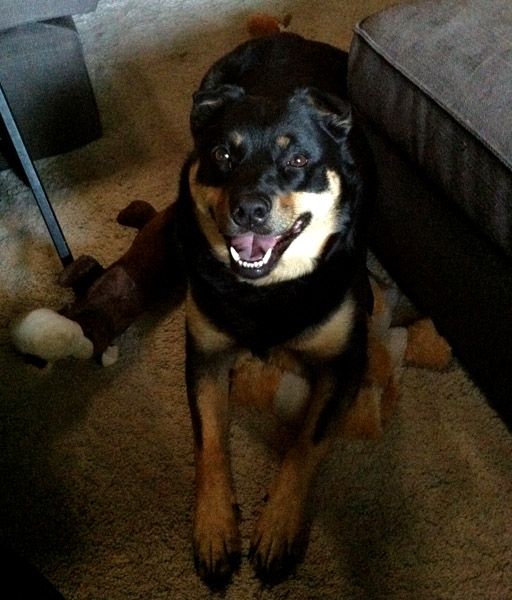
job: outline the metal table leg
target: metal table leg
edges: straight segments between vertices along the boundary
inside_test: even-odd
[[[0,122],[7,135],[6,141],[11,144],[15,154],[19,161],[20,165],[33,194],[52,240],[63,266],[70,264],[74,260],[52,206],[42,184],[15,120],[3,89],[0,83]]]

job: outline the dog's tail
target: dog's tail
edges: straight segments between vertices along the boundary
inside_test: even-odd
[[[279,33],[285,31],[291,23],[292,15],[287,15],[281,20],[275,17],[264,14],[256,14],[248,19],[247,26],[249,34],[252,38],[256,38]]]

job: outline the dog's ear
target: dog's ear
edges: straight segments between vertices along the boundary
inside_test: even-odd
[[[323,129],[337,141],[341,141],[345,139],[352,126],[352,115],[349,103],[338,97],[313,87],[309,87],[298,90],[293,98],[302,101],[313,107]]]
[[[201,89],[194,93],[193,98],[193,104],[190,119],[191,132],[194,136],[210,122],[212,118],[216,115],[230,103],[238,99],[244,95],[245,91],[239,86],[227,84],[223,84],[211,89]]]

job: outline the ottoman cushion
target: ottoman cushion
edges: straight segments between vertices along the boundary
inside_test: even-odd
[[[97,7],[98,0],[0,0],[0,30],[11,28],[22,24],[65,16],[74,15],[92,11]]]
[[[354,104],[359,112],[392,142],[439,187],[482,232],[508,256],[512,257],[512,5],[509,0],[423,0],[393,7],[370,17],[357,26],[350,54],[349,86]]]
[[[50,156],[71,150],[101,136],[101,126],[96,103],[83,57],[81,45],[72,17],[63,17],[47,21],[25,24],[0,33],[0,81],[27,146],[33,159]],[[0,170],[9,166],[9,162],[0,154]]]

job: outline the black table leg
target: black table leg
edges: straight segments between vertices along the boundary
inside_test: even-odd
[[[6,142],[11,144],[14,153],[18,160],[23,173],[30,187],[46,225],[52,240],[63,266],[70,264],[74,260],[54,211],[42,184],[15,120],[3,89],[0,83],[0,118],[7,137]]]

